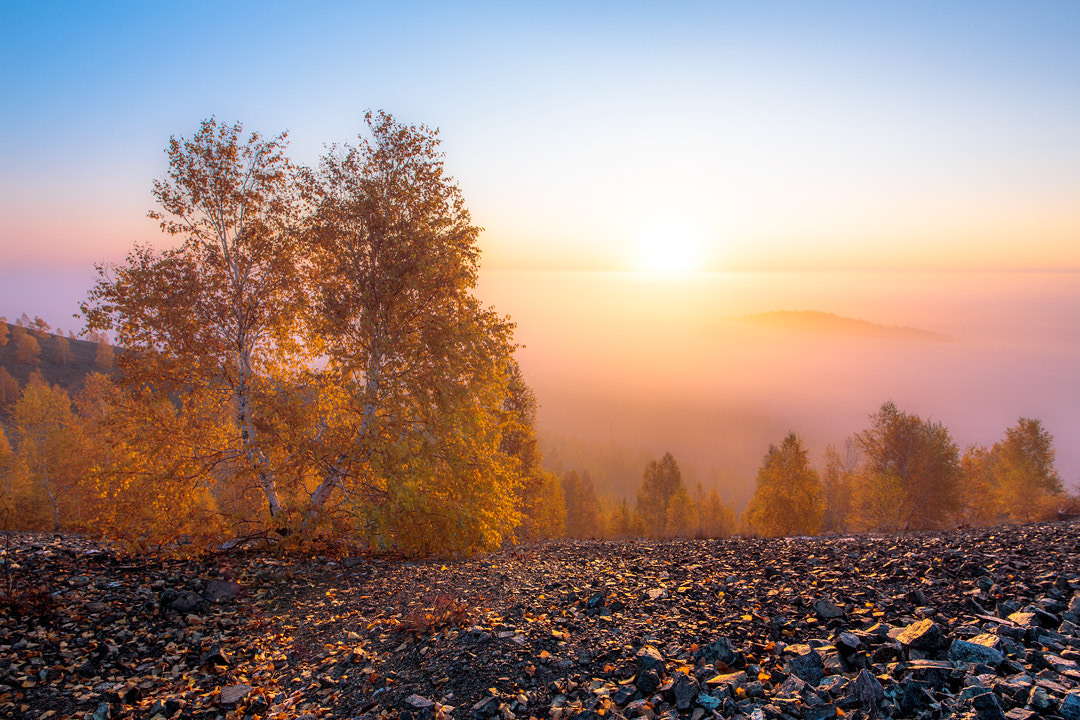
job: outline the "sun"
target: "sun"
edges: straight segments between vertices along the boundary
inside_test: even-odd
[[[642,226],[635,240],[634,267],[641,272],[657,274],[673,274],[693,272],[703,270],[704,254],[704,243],[701,230],[692,222],[684,217],[669,214],[653,218]]]

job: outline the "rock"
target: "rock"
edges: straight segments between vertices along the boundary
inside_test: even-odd
[[[189,590],[183,590],[178,592],[173,590],[166,590],[162,595],[161,606],[182,614],[192,613],[204,608],[206,603],[203,597]]]
[[[870,713],[875,713],[878,706],[884,698],[884,689],[876,677],[865,669],[860,671],[854,680],[849,683],[845,697],[851,701],[853,706],[860,707]]]
[[[861,647],[862,642],[859,637],[849,632],[843,632],[835,639],[834,644],[840,654],[844,656],[849,656],[855,653]]]
[[[695,663],[700,664],[713,664],[720,662],[730,667],[736,666],[739,656],[729,639],[722,637],[713,641],[696,651],[693,655]]]
[[[433,707],[434,703],[433,701],[417,694],[413,694],[404,699],[404,703],[415,709],[421,710]]]
[[[675,700],[674,705],[679,710],[685,710],[689,708],[693,700],[699,692],[699,688],[697,680],[680,671],[675,673],[672,679],[673,682],[672,691]]]
[[[718,697],[703,692],[698,694],[695,700],[697,705],[709,711],[716,711],[722,705],[722,701]]]
[[[998,650],[983,644],[972,641],[961,640],[957,639],[951,645],[949,651],[949,660],[968,663],[983,663],[993,668],[997,668],[1005,659],[1003,654]]]
[[[943,633],[940,626],[931,619],[923,619],[909,625],[900,633],[897,639],[902,645],[914,650],[935,650],[942,647],[944,640]]]
[[[647,645],[640,649],[636,654],[638,669],[655,671],[662,674],[666,669],[666,664],[663,657],[655,647]]]
[[[1080,691],[1071,691],[1064,698],[1059,709],[1059,713],[1064,720],[1080,720]]]
[[[234,599],[241,594],[243,590],[243,586],[235,581],[227,580],[212,579],[206,582],[206,588],[203,594],[204,598],[211,603],[220,603]]]
[[[501,703],[498,698],[491,696],[487,696],[478,701],[472,706],[471,711],[473,717],[482,719],[491,718],[499,715]]]
[[[785,663],[785,671],[798,677],[811,686],[816,686],[824,676],[824,663],[820,654],[807,645],[795,645],[789,647],[784,651],[795,653],[793,657]]]
[[[211,646],[209,650],[202,654],[200,658],[200,667],[213,666],[219,666],[224,667],[229,665],[230,661],[225,652],[221,649],[220,645],[215,644]]]
[[[660,687],[661,683],[659,673],[655,670],[639,670],[635,678],[635,687],[642,692],[643,695],[650,695]]]
[[[654,720],[655,716],[655,709],[651,703],[643,699],[629,703],[623,710],[624,716],[630,720],[637,718],[645,718],[645,720]]]
[[[1039,717],[1036,712],[1022,708],[1012,708],[1005,713],[1006,720],[1035,720]]]
[[[815,613],[822,619],[832,619],[839,618],[844,616],[844,610],[826,599],[822,598],[813,602],[812,607]]]
[[[970,701],[973,712],[973,720],[1005,720],[1005,715],[995,695],[990,690],[973,696]]]
[[[238,684],[224,687],[220,690],[219,699],[219,704],[226,707],[230,707],[235,705],[248,696],[253,690],[252,686],[245,684]]]

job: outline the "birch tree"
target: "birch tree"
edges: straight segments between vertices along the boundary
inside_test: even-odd
[[[465,546],[478,547],[497,542],[518,522],[515,498],[523,461],[501,445],[519,416],[506,403],[513,373],[512,324],[474,298],[479,258],[476,242],[480,229],[473,224],[458,186],[445,172],[436,129],[403,124],[383,112],[367,114],[368,137],[361,136],[357,146],[332,147],[316,169],[306,170],[304,188],[311,214],[306,236],[314,289],[308,327],[327,360],[320,397],[335,404],[321,413],[316,463],[324,477],[311,494],[310,507],[322,510],[335,497],[381,532],[389,530],[402,508],[428,524],[429,531],[452,524],[466,528]]]
[[[264,494],[271,517],[280,516],[282,506],[272,467],[256,430],[258,419],[257,395],[275,373],[287,367],[284,358],[297,347],[292,332],[301,296],[297,275],[296,245],[291,232],[295,207],[290,194],[290,163],[285,155],[286,134],[265,141],[257,132],[242,140],[242,125],[222,125],[212,118],[203,122],[192,139],[172,138],[167,149],[169,168],[164,178],[153,182],[153,194],[160,207],[149,214],[166,234],[179,238],[179,245],[159,253],[143,246],[134,249],[122,267],[99,267],[99,278],[83,308],[90,331],[116,331],[116,343],[129,351],[121,359],[124,381],[175,395],[199,392],[216,397],[219,405],[233,413],[235,433],[226,446],[203,450],[230,455],[241,469],[252,474]]]

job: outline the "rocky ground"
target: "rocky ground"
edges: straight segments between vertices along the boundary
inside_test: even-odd
[[[1080,718],[1080,524],[1073,522],[925,534],[773,540],[562,542],[456,562],[404,562],[365,557],[299,559],[264,553],[221,555],[194,562],[119,555],[80,538],[15,535],[0,539],[0,715],[22,718],[493,718],[747,718],[753,720],[851,718]]]

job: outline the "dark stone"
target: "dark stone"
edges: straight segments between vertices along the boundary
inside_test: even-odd
[[[1074,691],[1068,693],[1063,700],[1059,709],[1059,713],[1064,720],[1080,720],[1080,691]]]
[[[595,593],[594,595],[590,596],[586,602],[586,610],[594,610],[601,607],[605,604],[605,596],[601,593]]]
[[[859,637],[849,632],[843,632],[835,639],[834,644],[840,654],[844,656],[849,656],[856,652],[862,643]]]
[[[621,685],[612,696],[612,700],[620,707],[625,705],[632,700],[638,691],[633,685]]]
[[[995,648],[974,641],[954,640],[949,651],[949,660],[967,663],[984,663],[993,668],[999,666],[1005,659],[1003,654]]]
[[[655,670],[639,670],[635,678],[635,686],[642,694],[647,696],[655,692],[661,683],[659,673]]]
[[[899,691],[895,693],[894,699],[902,713],[910,714],[928,707],[934,699],[930,693],[928,684],[924,682],[915,680],[905,680],[899,686]]]
[[[500,702],[498,698],[488,696],[480,700],[472,706],[471,711],[472,717],[480,719],[492,718],[500,714]]]
[[[206,588],[203,594],[204,598],[211,603],[221,603],[235,598],[240,595],[244,587],[235,581],[227,580],[212,579],[206,582]]]
[[[653,705],[645,699],[633,701],[623,709],[623,714],[630,720],[637,718],[644,718],[647,720],[652,720],[655,716],[655,711]]]
[[[819,683],[824,675],[824,664],[821,655],[807,645],[796,645],[787,648],[786,652],[796,652],[795,656],[788,660],[785,666],[785,671],[794,675],[810,685],[815,686]]]
[[[1005,715],[995,695],[988,691],[972,697],[971,702],[973,713],[973,720],[1005,720]]]
[[[825,620],[839,618],[844,616],[844,610],[826,599],[822,598],[815,601],[812,605],[813,610],[820,618]]]
[[[848,686],[845,697],[852,701],[854,705],[860,707],[868,712],[875,712],[878,706],[884,698],[884,689],[876,677],[867,670],[862,670]]]
[[[676,672],[673,678],[672,692],[674,697],[674,704],[677,709],[681,710],[685,710],[689,708],[694,698],[699,692],[699,687],[697,681],[683,672]]]
[[[666,665],[662,655],[655,647],[647,645],[641,648],[636,655],[638,668],[641,670],[650,670],[659,673],[666,671]]]
[[[221,688],[219,696],[219,703],[223,706],[229,707],[237,704],[251,693],[253,689],[249,684],[238,684]]]
[[[213,666],[220,666],[224,667],[230,665],[230,660],[220,646],[215,644],[207,652],[203,653],[200,659],[200,667]]]
[[[727,638],[722,637],[697,650],[693,655],[696,664],[713,664],[720,662],[732,667],[736,666],[738,659],[738,654],[731,643]]]
[[[206,602],[204,598],[197,594],[189,590],[176,591],[171,589],[166,591],[162,594],[161,605],[166,608],[182,614],[194,612],[205,608]]]
[[[874,649],[870,656],[870,661],[874,664],[883,664],[895,661],[899,658],[900,654],[899,650],[894,645],[881,645]]]

